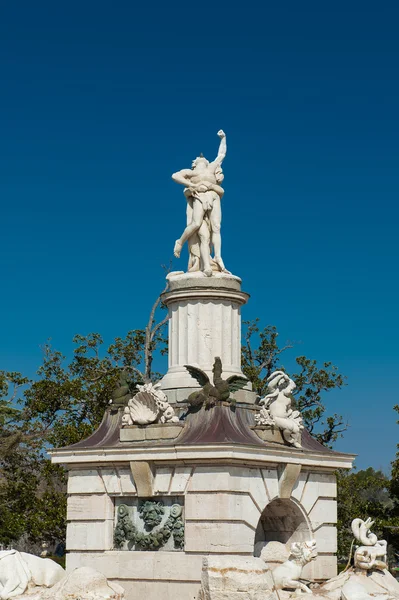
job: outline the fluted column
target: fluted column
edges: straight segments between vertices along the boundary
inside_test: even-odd
[[[247,302],[249,295],[241,291],[241,280],[237,277],[225,274],[216,274],[209,278],[200,273],[169,274],[169,290],[164,294],[162,299],[169,311],[169,330],[168,371],[162,380],[161,384],[166,393],[170,390],[189,390],[199,386],[183,365],[192,365],[201,368],[211,379],[214,360],[217,355],[222,359],[223,375],[226,378],[234,374],[242,375],[241,368],[241,306]]]

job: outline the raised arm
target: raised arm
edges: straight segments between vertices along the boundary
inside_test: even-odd
[[[188,169],[184,169],[180,171],[173,174],[172,177],[173,181],[174,181],[187,187],[192,186],[191,179],[192,174],[193,174],[192,170]]]
[[[217,156],[213,163],[217,165],[221,165],[226,155],[227,148],[226,141],[226,135],[223,130],[219,130],[217,136],[221,139]]]

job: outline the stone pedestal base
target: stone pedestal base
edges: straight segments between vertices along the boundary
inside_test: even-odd
[[[188,372],[184,365],[190,365],[198,367],[207,373],[208,377],[212,380],[212,369],[215,357],[219,356],[222,361],[224,378],[234,375],[243,375],[241,369],[241,306],[247,302],[249,295],[241,291],[241,281],[238,277],[222,273],[216,273],[207,278],[202,272],[175,274],[171,273],[168,277],[170,286],[168,292],[164,294],[162,299],[169,311],[169,359],[168,372],[161,381],[161,386],[170,401],[180,401],[186,399],[191,390],[200,387]],[[179,390],[177,397],[173,399],[170,392]],[[252,390],[249,383],[246,390]],[[187,389],[186,398],[180,397],[185,395]]]
[[[126,442],[155,441],[174,439],[178,437],[182,431],[184,424],[182,421],[177,423],[156,424],[144,426],[133,426],[122,428],[120,431],[120,442]]]

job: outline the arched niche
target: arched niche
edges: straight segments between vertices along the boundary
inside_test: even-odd
[[[276,499],[267,505],[260,518],[255,535],[254,552],[254,556],[260,556],[261,550],[268,542],[273,541],[281,542],[283,544],[289,544],[299,541],[306,541],[312,538],[312,533],[305,514],[298,504],[289,499]]]

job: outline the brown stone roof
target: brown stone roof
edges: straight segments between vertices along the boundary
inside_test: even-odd
[[[226,403],[207,410],[203,408],[195,412],[189,412],[184,416],[185,424],[181,434],[177,438],[170,440],[143,442],[134,442],[134,446],[163,446],[211,444],[232,444],[263,447],[272,445],[282,447],[279,443],[262,441],[252,428],[254,424],[254,416],[256,408],[254,406],[241,404],[236,406]],[[120,442],[119,435],[122,417],[122,413],[108,408],[98,429],[86,439],[64,449],[71,449],[123,447],[131,446],[132,442]],[[308,431],[304,430],[302,436],[302,446],[304,450],[320,452],[327,454],[336,453],[325,447],[312,437]]]

